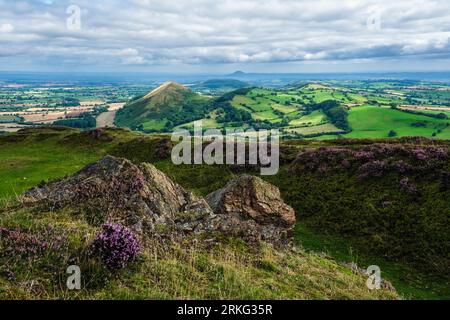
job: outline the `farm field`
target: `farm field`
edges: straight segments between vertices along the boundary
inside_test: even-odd
[[[422,136],[431,138],[435,132],[435,137],[443,139],[450,139],[450,128],[448,119],[437,119],[425,116],[406,113],[399,110],[395,110],[371,106],[353,107],[349,112],[349,121],[352,131],[344,136],[351,138],[387,138],[390,131],[394,130],[398,136]]]
[[[285,139],[315,139],[324,140],[341,136],[351,138],[378,138],[418,135],[432,138],[449,139],[448,119],[450,115],[449,86],[435,83],[385,80],[367,81],[302,81],[275,88],[253,86],[249,83],[216,79],[186,86],[178,85],[181,93],[176,102],[166,104],[176,92],[166,86],[151,85],[107,85],[49,86],[29,85],[17,86],[11,85],[0,87],[0,131],[11,132],[30,125],[46,125],[54,123],[75,126],[82,128],[110,126],[127,126],[134,130],[150,134],[166,132],[181,128],[191,128],[194,121],[203,120],[204,129],[249,128],[279,129]],[[148,109],[141,109],[141,119],[126,119],[122,112],[123,107],[146,94],[150,99],[161,100]],[[346,114],[345,119],[333,119],[330,112],[322,108],[331,101]],[[214,103],[222,94],[224,99],[221,105]],[[135,114],[127,107],[129,118]],[[117,113],[121,120],[117,123]],[[213,92],[216,96],[207,96]]]

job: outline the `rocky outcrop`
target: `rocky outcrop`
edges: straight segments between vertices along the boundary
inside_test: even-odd
[[[22,199],[25,204],[37,204],[44,205],[53,210],[67,207],[82,212],[91,223],[102,223],[106,221],[112,221],[121,223],[138,231],[150,232],[158,227],[178,225],[184,229],[194,229],[201,220],[213,215],[210,208],[204,199],[197,197],[169,179],[166,175],[150,164],[144,163],[137,166],[128,160],[107,156],[99,161],[86,167],[73,176],[38,187],[30,190],[23,195]]]
[[[228,183],[224,188],[212,193],[205,198],[217,216],[214,228],[231,235],[237,235],[245,238],[251,241],[257,241],[262,240],[274,243],[281,243],[289,241],[296,220],[294,211],[291,207],[284,203],[281,198],[279,189],[257,177],[246,175],[242,175]]]
[[[187,191],[149,163],[135,165],[129,160],[108,156],[99,161],[86,167],[72,176],[31,189],[22,196],[22,200],[25,205],[43,206],[47,210],[69,209],[83,215],[90,224],[99,225],[106,222],[119,223],[133,229],[142,236],[165,235],[172,237],[182,236],[191,233],[217,233],[241,238],[250,242],[266,241],[276,244],[283,244],[289,242],[291,230],[295,222],[295,211],[281,200],[278,188],[256,177],[244,175],[228,183],[226,187],[208,196],[206,200]]]

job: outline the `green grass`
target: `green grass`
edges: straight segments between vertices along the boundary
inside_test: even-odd
[[[298,110],[298,107],[297,107],[293,105],[286,105],[278,104],[274,104],[273,103],[272,108],[286,114],[294,112]]]
[[[97,229],[67,210],[35,213],[31,210],[25,209],[17,211],[0,211],[0,225],[9,229],[20,230],[23,234],[36,236],[38,243],[45,241],[51,248],[26,256],[15,253],[16,247],[3,248],[0,241],[0,250],[10,250],[10,254],[0,255],[0,271],[14,276],[11,281],[0,275],[0,299],[105,299],[109,300],[150,299],[237,299],[241,300],[280,299],[398,299],[397,293],[386,290],[370,290],[365,286],[366,276],[354,273],[349,269],[322,255],[300,249],[292,250],[277,250],[265,245],[259,247],[249,246],[238,239],[223,238],[219,245],[209,249],[190,239],[179,242],[163,242],[156,240],[148,240],[139,259],[124,269],[116,272],[110,272],[96,259],[87,254],[91,242]],[[79,292],[66,290],[66,269],[71,263],[80,266],[82,274],[82,288]],[[58,238],[66,239],[57,251],[51,249]]]
[[[400,264],[394,264],[381,258],[374,259],[347,238],[337,236],[324,236],[322,232],[306,228],[304,215],[313,212],[325,212],[330,205],[333,211],[363,206],[362,200],[347,200],[345,192],[362,192],[356,184],[332,178],[330,183],[320,177],[298,179],[290,176],[280,175],[267,179],[282,189],[284,199],[295,208],[299,214],[300,223],[297,229],[296,238],[305,249],[320,252],[325,251],[330,257],[324,257],[313,252],[301,252],[296,255],[287,254],[261,264],[265,268],[273,266],[279,273],[263,276],[252,264],[243,264],[241,259],[234,260],[237,248],[227,250],[232,257],[227,259],[219,252],[196,251],[191,254],[221,268],[230,268],[231,278],[214,279],[189,267],[197,258],[187,259],[172,255],[154,257],[152,251],[147,252],[140,263],[116,277],[108,278],[111,284],[81,293],[80,298],[207,298],[326,298],[387,298],[393,296],[368,292],[359,276],[345,277],[341,272],[350,276],[348,268],[342,267],[335,262],[358,262],[362,268],[372,264],[380,265],[385,276],[395,284],[402,296],[409,298],[432,298],[447,297],[445,283],[439,284],[417,276],[417,272]],[[6,137],[0,137],[0,199],[6,201],[43,181],[71,174],[108,153],[125,156],[136,162],[151,161],[161,170],[188,189],[203,196],[222,187],[238,173],[228,166],[174,166],[169,160],[153,161],[152,145],[141,141],[142,136],[125,131],[107,130],[115,139],[110,142],[103,142],[88,138],[74,130],[55,132],[44,129],[28,130],[29,134],[16,134]],[[93,230],[83,222],[74,222],[72,216],[45,214],[37,221],[42,224],[79,227],[87,234],[92,234]],[[10,217],[0,216],[0,225],[34,227],[35,221],[27,211]],[[0,278],[0,297],[8,293],[10,298],[29,297],[25,289],[12,286]],[[84,243],[80,234],[74,234],[72,250],[79,250]],[[55,292],[51,286],[51,298],[64,297],[73,298],[69,292]],[[325,142],[303,142],[307,148],[328,144]],[[104,275],[99,267],[89,263],[86,267]],[[24,271],[23,281],[34,275]],[[145,270],[156,270],[149,277]],[[254,259],[253,255],[245,255],[246,259]],[[102,282],[94,276],[93,282]],[[390,190],[380,186],[385,193]],[[296,262],[289,266],[291,259]],[[371,208],[368,202],[363,205]],[[1,266],[9,263],[2,261]]]
[[[316,110],[309,114],[301,117],[301,118],[293,120],[288,124],[292,126],[315,125],[319,125],[322,124],[328,120],[322,110]]]
[[[143,129],[146,130],[162,130],[165,126],[167,122],[167,119],[154,119],[156,120],[152,120],[144,122],[143,123]]]
[[[352,131],[344,137],[353,138],[387,138],[390,130],[395,130],[399,136],[417,136],[432,137],[433,133],[440,129],[443,132],[436,136],[442,139],[450,139],[450,127],[446,127],[450,120],[443,120],[430,117],[406,113],[399,110],[370,106],[354,107],[349,112],[349,121]],[[412,124],[419,121],[426,123],[426,127],[413,127]]]
[[[413,269],[409,268],[404,265],[387,261],[375,256],[361,255],[357,248],[357,244],[353,244],[337,236],[322,234],[313,231],[300,222],[296,227],[295,235],[297,243],[307,250],[313,252],[323,252],[335,260],[348,263],[355,263],[361,268],[366,268],[372,265],[380,266],[382,278],[391,282],[403,298],[408,299],[448,299],[450,295],[443,293],[447,291],[447,284],[435,281],[430,282],[425,276],[417,277],[416,273]]]
[[[320,134],[323,133],[323,134],[330,133],[336,133],[343,132],[343,131],[332,124],[331,123],[327,123],[325,124],[307,127],[293,128],[289,128],[285,131],[297,133],[304,135]]]
[[[205,129],[218,129],[222,127],[215,119],[209,118],[203,118],[205,119],[195,120],[198,121],[202,121],[202,128]],[[194,127],[194,123],[195,121],[188,123],[177,126],[175,129],[191,129]]]
[[[14,141],[7,137],[0,138],[0,176],[2,180],[0,184],[0,200],[13,197],[42,182],[72,174],[92,162],[107,154],[113,145],[130,138],[131,133],[124,131],[110,131],[115,138],[114,142],[108,143],[101,142],[82,137],[78,131],[68,129],[60,132],[46,129],[28,129],[28,133],[11,135],[20,141]]]
[[[0,186],[0,198],[8,198],[19,194],[29,188],[38,184],[43,180],[53,179],[74,173],[85,165],[97,159],[96,151],[82,150],[74,150],[70,147],[65,146],[53,141],[48,141],[44,143],[35,143],[31,141],[20,144],[15,144],[0,148],[0,175],[2,179]]]

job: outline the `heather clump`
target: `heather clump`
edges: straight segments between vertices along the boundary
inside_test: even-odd
[[[109,270],[116,270],[124,268],[131,262],[135,260],[141,251],[141,246],[137,238],[132,231],[125,227],[118,224],[113,224],[109,223],[102,226],[101,231],[96,234],[91,246],[91,253],[94,255],[99,257]]]
[[[38,233],[32,233],[22,229],[11,229],[3,227],[0,227],[0,256],[13,256],[31,259],[42,256],[47,253],[56,253],[65,247],[67,239],[63,236],[53,236],[51,230],[42,230]]]
[[[296,170],[306,169],[309,170],[320,170],[321,172],[325,172],[330,169],[338,166],[347,165],[344,161],[349,159],[353,153],[349,149],[332,147],[323,147],[318,149],[308,150],[301,152],[293,162],[293,168]]]
[[[400,160],[393,163],[392,162],[392,167],[396,172],[401,173],[405,173],[413,170],[413,166],[403,160]]]
[[[401,179],[399,183],[400,189],[400,190],[409,194],[415,195],[419,193],[419,189],[418,188],[409,178],[405,177],[406,178]]]
[[[324,173],[333,170],[343,170],[349,172],[357,172],[359,179],[363,179],[375,177],[381,177],[390,172],[401,174],[410,173],[423,173],[441,168],[445,166],[449,157],[449,152],[445,147],[439,146],[434,146],[391,144],[386,144],[382,143],[363,146],[359,148],[349,148],[337,147],[320,148],[301,152],[291,166],[291,170],[296,173],[306,171]]]
[[[388,169],[389,171],[389,165],[388,161],[384,160],[383,161],[375,160],[362,165],[359,169],[358,174],[359,179],[364,179],[372,177],[381,177]]]

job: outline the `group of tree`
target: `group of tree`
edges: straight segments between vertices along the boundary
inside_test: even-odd
[[[64,119],[58,120],[53,123],[54,125],[72,127],[70,128],[86,129],[95,128],[96,126],[96,119],[89,113],[82,113],[78,118],[66,119]]]
[[[327,100],[320,103],[309,104],[305,106],[307,110],[311,112],[317,110],[322,110],[329,120],[332,123],[338,128],[348,132],[351,130],[348,120],[348,113],[346,109],[335,100]]]

